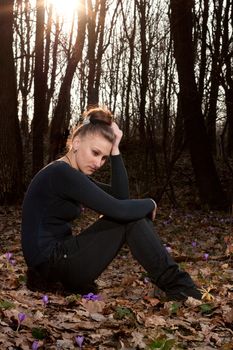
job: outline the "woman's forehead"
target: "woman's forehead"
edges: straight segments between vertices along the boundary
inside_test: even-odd
[[[102,135],[97,133],[92,133],[94,134],[88,134],[84,136],[80,139],[80,141],[91,146],[92,147],[94,147],[101,151],[101,153],[106,154],[108,155],[110,152],[112,147],[112,143],[103,136]]]

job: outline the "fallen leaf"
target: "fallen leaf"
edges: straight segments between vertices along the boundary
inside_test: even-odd
[[[232,308],[229,306],[227,306],[223,312],[223,318],[225,322],[232,325],[233,323],[233,308]]]
[[[144,336],[142,333],[135,331],[133,332],[132,333],[132,341],[136,348],[143,349],[147,348],[146,347],[146,345],[144,341],[143,342]]]
[[[105,303],[102,301],[94,301],[90,300],[82,299],[81,303],[86,309],[90,314],[95,313],[101,313],[103,310],[105,306]]]
[[[90,318],[94,320],[94,321],[101,322],[105,321],[106,319],[106,317],[99,313],[91,313],[90,316]]]
[[[194,299],[196,298],[188,297],[189,298],[185,301],[185,305],[192,307],[196,307],[202,304],[203,302],[200,300]]]
[[[149,327],[164,326],[166,325],[166,321],[163,317],[155,315],[151,315],[153,316],[147,317],[145,319],[145,327]]]

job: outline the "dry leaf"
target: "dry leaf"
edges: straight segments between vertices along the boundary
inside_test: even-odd
[[[188,298],[185,302],[185,305],[193,307],[196,307],[202,304],[203,302],[200,300],[194,299],[196,298],[189,297]]]
[[[65,339],[67,340],[58,339],[60,340],[57,340],[56,344],[57,346],[57,350],[71,350],[71,349],[73,350],[74,348],[74,343],[70,340]]]
[[[160,302],[160,300],[156,298],[148,296],[144,296],[144,300],[148,301],[151,305],[151,306],[155,306],[159,304]]]
[[[144,335],[142,333],[135,331],[133,332],[132,333],[132,341],[136,348],[143,349],[147,348],[146,347],[146,345],[144,341],[143,342]]]
[[[106,317],[99,313],[91,313],[90,316],[90,318],[94,320],[94,321],[101,322],[105,321],[106,319]]]
[[[226,323],[233,324],[233,308],[229,307],[227,307],[223,312],[223,318]]]
[[[82,299],[81,303],[86,309],[90,314],[95,313],[101,313],[103,310],[105,306],[105,302],[101,301],[94,301],[90,300]]]
[[[145,327],[150,327],[165,326],[167,322],[165,320],[163,317],[155,315],[148,317],[145,318]]]

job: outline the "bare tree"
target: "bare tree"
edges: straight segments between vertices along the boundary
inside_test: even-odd
[[[227,115],[224,131],[227,135],[226,146],[226,153],[229,157],[233,157],[233,56],[232,41],[233,43],[232,34],[230,38],[230,26],[233,27],[233,6],[231,1],[227,0],[224,13],[223,30],[223,45],[222,54],[224,66],[223,71],[223,75],[222,84],[224,88],[225,92],[226,109]]]
[[[201,30],[200,37],[201,35],[201,48],[200,67],[199,81],[198,88],[201,101],[202,100],[204,89],[204,83],[206,71],[207,53],[207,36],[208,26],[209,6],[209,0],[204,0],[203,3],[202,21]],[[200,22],[200,17],[199,20]]]
[[[77,66],[80,61],[82,57],[84,42],[85,38],[86,26],[87,21],[86,14],[85,0],[80,0],[79,4],[78,17],[78,26],[77,35],[72,54],[67,64],[66,72],[60,88],[57,104],[55,108],[53,117],[51,123],[50,128],[49,161],[54,160],[59,153],[63,150],[66,142],[67,134],[67,130],[69,125],[70,119],[70,115],[68,114],[70,103],[70,93],[71,85]]]
[[[195,175],[197,184],[202,202],[208,205],[213,209],[226,209],[229,204],[223,191],[220,183],[212,157],[201,109],[201,103],[198,94],[194,73],[194,56],[192,38],[192,11],[193,1],[189,0],[171,0],[171,27],[174,43],[174,53],[177,65],[179,79],[180,93],[180,100],[182,113],[185,123],[185,129]]]
[[[24,147],[28,152],[29,142],[29,129],[30,125],[29,121],[28,104],[29,95],[31,91],[33,78],[33,67],[34,61],[33,57],[32,40],[33,31],[32,26],[32,12],[31,5],[29,0],[23,1],[17,1],[16,6],[17,19],[14,24],[18,37],[19,42],[15,41],[15,50],[17,53],[17,61],[19,58],[18,69],[18,80],[19,100],[21,100],[21,123],[20,123],[22,135],[22,139]]]
[[[217,108],[218,96],[220,81],[220,77],[221,67],[222,63],[220,57],[221,48],[220,43],[222,35],[222,18],[223,4],[223,0],[219,0],[214,2],[214,13],[212,25],[212,30],[214,31],[212,59],[212,64],[210,76],[210,83],[209,106],[206,118],[207,133],[210,141],[211,147],[213,154],[216,154],[216,130]]]
[[[0,65],[0,159],[1,163],[0,176],[0,203],[2,204],[11,203],[17,200],[22,193],[22,150],[18,117],[17,106],[17,99],[16,76],[13,53],[13,0],[1,0],[0,3]]]
[[[133,14],[132,23],[128,29],[127,27],[126,18],[127,14],[124,13],[123,5],[121,0],[121,8],[123,20],[124,29],[125,35],[127,39],[129,47],[129,55],[127,67],[128,67],[127,72],[127,80],[125,101],[124,101],[123,105],[125,105],[124,112],[124,130],[125,138],[127,139],[129,138],[130,130],[130,95],[132,87],[132,81],[133,67],[135,46],[136,26],[136,3],[134,0],[133,10]],[[132,11],[131,5],[130,7],[130,11]]]
[[[34,82],[34,115],[32,124],[33,144],[33,175],[42,168],[44,164],[44,137],[46,129],[47,121],[47,117],[45,113],[45,109],[46,89],[47,86],[46,81],[46,76],[44,70],[44,37],[45,15],[45,4],[44,0],[37,0],[36,3],[36,28],[35,51],[35,59]]]
[[[148,0],[136,0],[136,3],[139,16],[140,34],[140,42],[141,46],[140,63],[141,67],[140,82],[140,102],[139,111],[140,115],[139,120],[139,129],[141,140],[144,141],[146,133],[145,127],[146,117],[146,98],[148,90],[148,75],[149,67],[150,55],[152,44],[150,28],[149,27],[150,21],[147,10],[151,7],[148,4]],[[147,40],[147,36],[149,36],[149,41]]]
[[[88,14],[87,37],[88,42],[87,47],[88,76],[87,97],[87,106],[93,106],[99,104],[99,94],[100,82],[102,70],[102,59],[103,55],[107,48],[110,43],[110,39],[113,28],[119,1],[117,2],[110,21],[108,33],[106,33],[106,15],[108,8],[107,0],[95,0],[93,5],[93,0],[88,0]]]

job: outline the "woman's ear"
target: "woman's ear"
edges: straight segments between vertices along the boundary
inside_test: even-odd
[[[72,148],[74,153],[76,153],[79,147],[80,142],[80,138],[77,134],[77,136],[75,136],[72,142]]]

